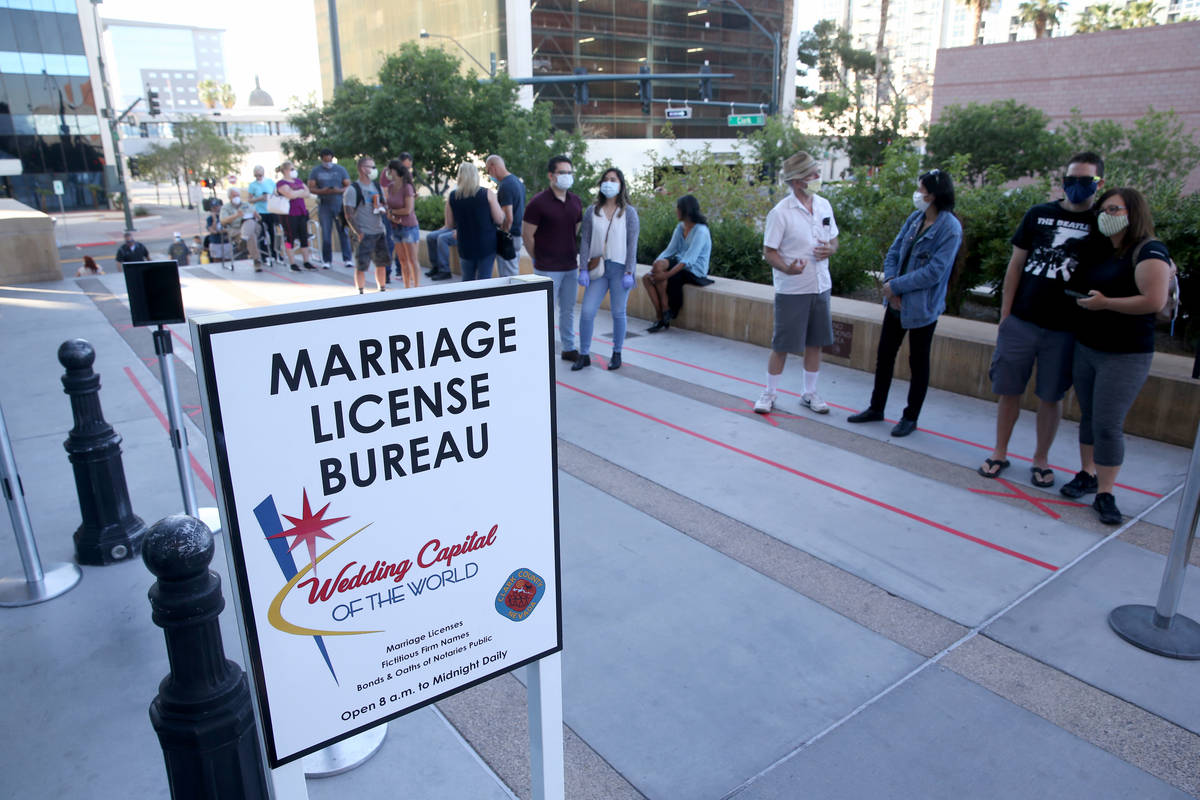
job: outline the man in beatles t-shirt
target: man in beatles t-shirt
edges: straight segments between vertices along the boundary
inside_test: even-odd
[[[1048,487],[1054,484],[1054,474],[1048,464],[1048,453],[1061,417],[1061,401],[1071,384],[1073,344],[1073,322],[1078,311],[1074,298],[1066,293],[1073,274],[1093,249],[1106,246],[1108,241],[1099,235],[1092,206],[1103,183],[1103,160],[1095,153],[1083,152],[1071,157],[1062,183],[1065,198],[1032,207],[1025,215],[1011,242],[1014,248],[1004,277],[1000,324],[990,372],[994,392],[999,395],[995,449],[978,471],[986,477],[995,478],[1008,466],[1007,447],[1020,410],[1019,402],[1036,364],[1037,374],[1035,393],[1039,399],[1036,448],[1033,459],[1031,481],[1035,486]]]

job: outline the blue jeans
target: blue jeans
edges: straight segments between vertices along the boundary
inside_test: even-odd
[[[322,235],[321,250],[322,259],[325,264],[329,264],[332,259],[333,232],[336,229],[340,244],[343,261],[347,264],[351,263],[352,251],[349,237],[345,227],[335,223],[340,207],[336,209],[330,204],[320,201],[318,209],[320,226]]]
[[[464,258],[460,253],[459,258],[463,281],[468,281],[488,279],[492,277],[493,266],[496,257],[494,253],[477,259]]]
[[[564,271],[545,271],[538,269],[535,264],[534,274],[549,278],[553,281],[553,293],[558,310],[558,323],[560,331],[560,340],[563,352],[575,350],[574,335],[574,309],[577,293],[578,268]]]
[[[606,259],[603,277],[591,280],[584,293],[579,328],[580,345],[579,351],[581,355],[589,354],[595,317],[606,292],[610,294],[610,307],[613,325],[613,352],[621,351],[626,332],[626,307],[629,290],[623,288],[622,283],[625,268],[623,264]]]
[[[458,246],[454,230],[439,229],[428,234],[426,239],[428,255],[432,269],[438,272],[449,272],[449,249],[451,245]]]

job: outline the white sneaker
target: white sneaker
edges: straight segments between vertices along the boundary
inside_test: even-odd
[[[760,396],[754,405],[754,412],[760,414],[767,414],[773,409],[776,397],[774,393],[764,389]]]
[[[801,399],[801,403],[816,413],[823,414],[829,413],[829,406],[820,397],[816,392],[802,394]]]

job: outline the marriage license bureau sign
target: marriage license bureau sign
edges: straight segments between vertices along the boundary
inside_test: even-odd
[[[210,443],[224,498],[230,552],[271,767],[276,767],[358,732],[561,649],[549,282],[502,284],[464,291],[437,291],[331,307],[300,306],[210,315],[192,320],[209,418]]]

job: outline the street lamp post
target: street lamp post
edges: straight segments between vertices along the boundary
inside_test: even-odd
[[[126,230],[132,231],[134,227],[128,189],[126,185],[119,141],[119,118],[112,104],[103,53],[103,43],[100,30],[98,5],[101,0],[91,0],[96,40],[96,53],[98,70],[107,121],[110,129],[116,172],[121,194]]]
[[[491,68],[486,67],[468,50],[455,37],[447,35],[429,33],[427,30],[421,28],[419,36],[421,39],[436,38],[450,40],[464,52],[481,70],[489,75],[489,77],[494,78],[496,73],[496,60],[495,53],[491,53]]]
[[[737,0],[722,0],[733,5],[765,36],[772,40],[773,48],[771,95],[770,112],[773,116],[778,110],[781,38],[778,32],[770,32]],[[702,8],[710,6],[710,0],[698,0],[697,6]]]

